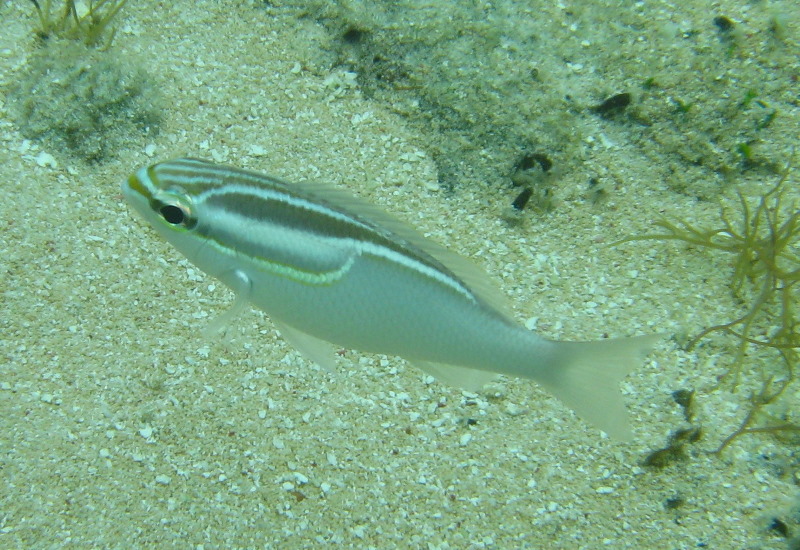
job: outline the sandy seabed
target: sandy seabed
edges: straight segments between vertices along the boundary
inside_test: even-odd
[[[333,31],[311,15],[258,2],[181,1],[169,3],[129,2],[109,54],[141,64],[160,93],[163,114],[157,135],[128,135],[102,162],[86,163],[48,139],[28,139],[20,132],[10,94],[0,107],[0,466],[0,546],[5,548],[88,547],[309,548],[335,542],[349,548],[795,548],[799,513],[797,445],[768,436],[740,438],[719,456],[707,453],[736,428],[746,409],[746,396],[713,389],[732,346],[720,337],[687,353],[675,341],[740,313],[728,287],[729,259],[661,241],[604,246],[630,234],[645,233],[659,216],[679,216],[712,226],[718,218],[718,203],[675,191],[660,175],[673,158],[656,146],[644,151],[631,136],[637,127],[587,114],[581,160],[561,170],[555,209],[546,213],[526,210],[511,224],[505,214],[517,191],[468,178],[449,192],[439,187],[430,136],[409,120],[402,100],[392,103],[366,95],[349,67],[329,63],[331,53],[317,51]],[[327,181],[380,205],[439,242],[479,263],[511,300],[518,320],[548,338],[585,340],[659,332],[668,336],[622,385],[635,433],[633,443],[615,443],[529,381],[502,379],[479,394],[463,392],[435,382],[400,359],[343,350],[334,374],[309,363],[283,341],[263,312],[243,314],[225,338],[209,339],[201,333],[211,318],[228,308],[233,295],[179,256],[125,205],[118,185],[139,166],[186,154],[259,170],[293,181]],[[5,91],[20,77],[36,49],[34,13],[24,1],[3,3],[0,74]],[[704,438],[688,448],[686,458],[660,470],[642,466],[644,456],[665,445],[670,432],[688,425],[672,393],[683,388],[697,391],[694,425],[703,426]],[[682,6],[673,23],[714,30],[704,9]],[[776,1],[789,20],[784,47],[796,53],[797,8]],[[594,173],[609,181],[602,201],[593,200],[586,184]],[[760,17],[733,2],[721,7],[736,21]],[[774,150],[786,151],[798,131],[772,135]],[[661,11],[651,13],[654,27],[637,30],[643,38],[664,30]],[[796,102],[780,104],[782,121],[797,121]],[[755,190],[769,175],[748,173],[741,180]],[[571,34],[568,9],[552,26]],[[788,413],[798,415],[793,395]]]

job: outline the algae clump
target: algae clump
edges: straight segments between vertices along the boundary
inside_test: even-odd
[[[74,0],[65,0],[61,9],[56,9],[53,0],[31,0],[38,14],[40,26],[37,33],[41,39],[45,40],[53,36],[80,40],[88,46],[97,46],[105,38],[106,48],[110,46],[115,30],[111,27],[111,23],[128,0],[99,0],[95,3],[90,2],[88,8],[80,13]]]
[[[145,71],[139,68],[137,63],[109,49],[114,35],[111,24],[127,0],[113,2],[104,0],[90,4],[86,13],[79,13],[74,1],[66,0],[58,10],[51,0],[35,3],[40,28],[34,30],[39,44],[8,91],[10,110],[24,137],[46,141],[53,147],[89,162],[101,161],[112,155],[129,140],[155,132],[161,117],[160,102],[156,88]]]
[[[687,346],[689,351],[710,333],[722,333],[733,337],[734,352],[729,368],[720,381],[736,391],[744,381],[752,389],[749,396],[749,409],[739,427],[724,440],[715,452],[721,451],[735,439],[743,434],[772,433],[780,437],[794,437],[800,434],[797,403],[791,401],[789,388],[796,385],[798,362],[800,358],[800,320],[798,316],[798,299],[800,292],[800,212],[796,193],[797,183],[790,182],[793,172],[789,165],[776,184],[754,201],[737,192],[737,208],[722,205],[719,225],[712,228],[697,227],[683,220],[674,221],[662,220],[654,224],[661,229],[660,233],[630,237],[619,242],[646,240],[677,240],[698,247],[731,254],[733,268],[730,285],[734,294],[744,305],[744,313],[732,320],[708,327],[691,339]]]

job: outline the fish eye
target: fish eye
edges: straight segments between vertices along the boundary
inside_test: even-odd
[[[163,218],[169,223],[173,225],[179,225],[184,223],[186,216],[182,209],[175,205],[165,205],[160,209],[160,213]]]
[[[169,199],[169,201],[155,200],[151,202],[151,207],[169,224],[173,226],[180,226],[190,230],[195,227],[197,223],[197,219],[192,215],[192,211],[190,206],[176,199]]]

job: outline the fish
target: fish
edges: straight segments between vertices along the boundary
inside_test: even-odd
[[[483,270],[369,203],[330,185],[318,183],[292,183],[264,174],[194,158],[180,158],[142,167],[122,183],[122,193],[130,205],[165,239],[198,268],[228,286],[235,294],[233,306],[212,323],[212,329],[223,329],[248,304],[266,312],[284,338],[304,356],[326,368],[334,369],[337,347],[400,357],[446,383],[475,392],[500,374],[533,380],[585,419],[615,439],[631,441],[632,431],[619,388],[622,378],[640,365],[662,335],[655,334],[586,342],[558,341],[543,338],[515,321],[508,304]]]

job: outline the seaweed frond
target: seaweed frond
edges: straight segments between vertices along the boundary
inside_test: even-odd
[[[111,27],[111,23],[128,0],[102,0],[90,1],[86,12],[79,15],[75,0],[64,0],[63,8],[55,8],[53,0],[30,0],[34,5],[38,15],[40,27],[36,32],[40,39],[46,40],[53,36],[79,40],[88,46],[101,46],[101,49],[108,49],[115,35],[115,29]]]
[[[731,254],[733,258],[730,285],[733,292],[745,305],[745,312],[733,320],[708,327],[692,338],[686,348],[690,350],[711,333],[723,333],[735,337],[735,349],[730,368],[720,379],[720,383],[729,382],[732,390],[736,390],[744,376],[752,383],[755,369],[762,379],[761,390],[750,395],[751,407],[740,427],[724,441],[717,452],[721,451],[737,437],[749,433],[800,431],[800,426],[790,421],[769,420],[764,407],[777,401],[795,380],[800,350],[800,322],[797,311],[800,283],[800,207],[796,193],[789,198],[791,168],[790,164],[773,187],[753,202],[737,191],[737,208],[721,205],[720,226],[710,229],[695,226],[684,220],[673,221],[663,220],[654,223],[661,231],[654,234],[628,237],[618,243],[646,240],[675,240],[699,247]]]
[[[796,433],[800,436],[800,426],[784,419],[777,419],[764,410],[765,406],[774,403],[783,393],[790,383],[791,379],[783,379],[776,381],[769,376],[763,383],[758,393],[752,393],[750,397],[751,407],[744,419],[736,430],[724,439],[717,449],[712,451],[715,455],[720,453],[737,438],[743,435],[758,433],[771,433],[777,435]]]

